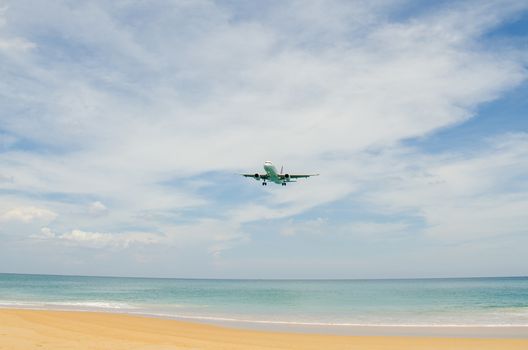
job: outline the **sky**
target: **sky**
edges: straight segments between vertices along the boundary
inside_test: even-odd
[[[0,1],[0,272],[199,278],[396,278],[528,275],[528,3],[524,1],[359,1],[317,0],[246,2],[229,0],[119,1]],[[266,159],[290,173],[318,173],[322,175],[285,186],[263,185],[237,174],[261,172]]]

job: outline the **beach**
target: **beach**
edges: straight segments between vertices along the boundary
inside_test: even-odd
[[[527,278],[446,279],[442,280],[348,280],[336,281],[314,280],[202,280],[36,275],[0,274],[0,350],[25,349],[368,349],[528,349]]]
[[[213,323],[236,328],[254,328],[277,331],[305,331],[319,333],[331,332],[346,335],[379,335],[381,329],[383,335],[409,335],[422,334],[424,329],[433,329],[427,335],[458,336],[461,331],[464,336],[481,336],[478,327],[486,327],[488,333],[495,328],[501,331],[515,327],[528,327],[528,278],[432,279],[400,280],[207,280],[72,276],[0,274],[0,308],[36,309],[74,311],[112,312],[177,319],[183,321]]]
[[[322,334],[291,333],[228,328],[219,326],[185,322],[174,320],[109,313],[68,311],[0,309],[0,350],[51,349],[189,349],[366,349],[390,349],[394,350],[431,349],[499,349],[528,349],[528,339],[452,338],[384,336],[346,336]]]

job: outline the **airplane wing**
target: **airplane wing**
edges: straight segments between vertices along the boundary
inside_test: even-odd
[[[307,178],[313,176],[319,176],[319,174],[282,174],[278,176],[282,179],[287,178],[294,179],[303,178]]]
[[[266,180],[268,179],[268,175],[266,174],[240,174],[245,177],[250,177],[254,178],[258,180],[261,179]]]

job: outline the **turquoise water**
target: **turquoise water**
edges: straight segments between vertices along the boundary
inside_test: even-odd
[[[528,326],[528,277],[502,278],[379,280],[206,280],[62,276],[40,275],[0,274],[0,307],[15,307],[43,309],[92,310],[145,314],[187,319],[248,322],[255,323],[315,325],[382,325],[395,326],[406,325],[431,326]]]

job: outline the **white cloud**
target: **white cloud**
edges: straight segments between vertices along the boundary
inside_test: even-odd
[[[397,157],[390,156],[381,160],[393,167],[389,177],[380,174],[371,180],[379,184],[377,189],[368,193],[365,200],[379,210],[394,213],[413,213],[422,217],[427,225],[425,233],[434,238],[450,240],[464,240],[511,234],[526,233],[528,205],[528,183],[526,175],[528,171],[528,134],[513,134],[492,142],[479,152],[465,155],[452,155],[424,156],[407,152]]]
[[[89,206],[89,212],[94,215],[100,215],[106,213],[108,209],[107,208],[104,204],[99,201],[94,201],[96,202],[92,202]]]
[[[35,221],[44,222],[49,222],[54,220],[58,215],[52,211],[47,209],[30,206],[27,207],[19,207],[10,209],[0,214],[0,221],[16,221],[23,222],[27,223]]]
[[[248,238],[241,229],[240,224],[235,221],[229,220],[201,219],[203,220],[189,224],[177,225],[173,225],[166,227],[164,231],[167,237],[166,243],[180,249],[189,249],[206,250],[211,256],[219,258],[223,251],[243,242],[247,242]]]
[[[310,220],[299,223],[289,220],[287,224],[283,226],[280,230],[280,234],[286,236],[291,236],[299,234],[332,234],[335,232],[327,232],[332,229],[330,228],[326,219],[320,217],[314,220]]]
[[[41,227],[41,232],[40,232],[42,237],[45,238],[54,238],[55,236],[54,232],[49,228],[47,227],[43,227],[42,229]],[[37,237],[39,236],[34,236]]]
[[[315,235],[323,235],[347,237],[360,237],[366,239],[393,238],[409,232],[410,228],[410,224],[403,222],[388,222],[366,221],[348,221],[344,223],[335,223],[327,219],[319,217],[313,220],[307,220],[300,222],[293,220],[289,220],[286,224],[281,227],[280,232],[283,235],[288,236],[308,234]]]
[[[410,228],[408,224],[403,222],[366,222],[354,222],[346,227],[346,232],[349,232],[350,234],[354,234],[366,236],[377,236],[381,235],[388,236],[392,235],[405,233]]]
[[[7,51],[24,51],[32,49],[36,47],[37,46],[33,43],[20,38],[6,39],[4,39],[0,38],[0,50]]]
[[[10,7],[5,5],[0,8],[0,51],[3,51],[4,55],[6,53],[21,51],[26,51],[35,48],[36,46],[35,44],[29,41],[19,37],[5,37],[3,28],[6,26],[6,13]]]
[[[158,235],[150,233],[122,233],[120,234],[110,233],[90,232],[77,229],[58,235],[53,232],[49,227],[43,227],[39,235],[31,236],[35,239],[42,240],[53,240],[69,244],[87,247],[102,248],[106,247],[111,248],[127,248],[132,245],[147,245],[159,243],[162,239],[162,237]]]

